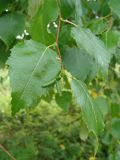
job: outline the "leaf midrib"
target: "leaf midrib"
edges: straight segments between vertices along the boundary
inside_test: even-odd
[[[22,98],[25,93],[26,89],[31,81],[33,75],[36,69],[41,61],[42,58],[46,52],[49,47],[46,47],[42,54],[38,60],[36,64],[33,69],[33,70],[30,75],[24,87],[22,92],[21,93],[20,98],[19,96],[19,100]],[[17,103],[16,107],[18,105]]]
[[[97,120],[95,112],[93,105],[89,96],[86,92],[83,86],[82,85],[82,81],[80,84],[84,92],[90,103],[91,107],[91,108],[93,111],[96,123],[95,122],[96,125],[96,129],[97,127]],[[93,129],[92,131],[94,132]]]

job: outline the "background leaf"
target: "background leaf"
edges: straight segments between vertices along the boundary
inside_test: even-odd
[[[1,14],[4,10],[5,12],[5,9],[8,9],[8,6],[13,3],[13,0],[0,0],[0,12]]]
[[[105,45],[108,49],[111,54],[111,57],[116,54],[116,50],[118,45],[118,43],[120,40],[120,32],[116,30],[112,30],[108,32],[107,32],[103,34],[102,34],[101,38],[105,44]]]
[[[109,106],[106,99],[103,97],[97,97],[94,101],[94,106],[98,108],[99,108],[99,109],[103,115],[105,117],[109,112]]]
[[[65,110],[66,110],[70,107],[72,99],[72,95],[71,92],[67,91],[62,91],[61,95],[58,94],[58,92],[55,96],[55,99],[58,105]]]
[[[55,37],[52,34],[48,33],[47,28],[48,24],[51,22],[55,21],[57,19],[59,12],[58,6],[57,5],[56,0],[51,0],[53,1],[47,0],[45,0],[44,3],[41,4],[39,9],[35,16],[32,19],[30,25],[29,32],[30,30],[30,35],[32,36],[33,40],[35,40],[43,43],[47,45],[53,43],[55,41]]]
[[[82,5],[81,0],[60,0],[59,3],[60,8],[61,12],[62,18],[66,19],[70,19],[75,20],[76,23],[81,25],[82,23],[81,19],[82,15]]]
[[[109,3],[109,5],[110,7],[114,14],[115,13],[120,19],[120,1],[118,0],[110,0]]]
[[[0,68],[3,68],[7,59],[9,55],[9,51],[6,51],[6,47],[5,44],[3,44],[0,40]]]
[[[39,8],[41,4],[42,0],[29,0],[28,5],[28,14],[30,17],[31,19],[34,15],[35,17],[35,15],[39,9]]]
[[[113,119],[112,120],[111,126],[112,124],[111,129],[111,133],[114,138],[120,139],[120,119],[115,118]]]

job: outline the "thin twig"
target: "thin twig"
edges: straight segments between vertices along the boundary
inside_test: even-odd
[[[66,19],[60,18],[61,21],[72,25],[76,27],[78,27],[78,25]]]
[[[60,60],[61,66],[63,69],[62,59],[59,46],[59,36],[61,24],[61,16],[59,17],[58,28],[56,36],[56,45],[58,53],[59,58]]]
[[[106,19],[112,16],[112,13],[109,14],[103,17],[100,17],[101,21],[103,19],[107,20]]]
[[[5,147],[1,144],[0,143],[0,147],[12,160],[16,160],[15,156],[14,158],[13,155],[10,154],[12,153],[9,153]]]

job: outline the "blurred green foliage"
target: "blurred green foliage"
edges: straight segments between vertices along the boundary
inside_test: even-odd
[[[82,121],[81,116],[81,112],[79,107],[74,107],[74,103],[65,109],[61,107],[61,108],[55,103],[54,99],[50,102],[48,98],[48,103],[43,101],[35,108],[30,108],[27,110],[20,110],[22,111],[15,116],[13,118],[10,113],[10,95],[9,80],[7,74],[7,69],[5,69],[0,72],[1,79],[0,82],[0,138],[0,143],[18,160],[85,160],[89,159],[94,156],[95,138],[90,134],[88,138],[88,133],[86,128]],[[115,70],[110,70],[108,78],[109,82],[107,81],[106,83],[99,79],[94,80],[89,86],[89,90],[91,94],[94,98],[94,102],[95,106],[99,107],[103,115],[105,123],[105,129],[99,136],[99,148],[96,157],[97,160],[120,160],[120,154],[120,119],[119,86],[119,78],[117,78]],[[0,160],[8,160],[11,158],[0,148]],[[105,98],[107,95],[107,99]]]
[[[63,111],[59,108],[42,102],[41,105],[34,109],[32,109],[27,112],[23,111],[14,117],[7,115],[0,114],[0,141],[5,148],[18,160],[77,160],[86,160],[93,156],[94,150],[94,139],[92,135],[85,141],[81,140],[80,135],[81,131],[81,121],[79,117],[80,111],[78,107],[76,110]],[[120,131],[118,126],[119,120],[113,119],[112,123],[107,120],[106,123],[106,128],[104,132],[100,136],[100,143],[98,152],[96,156],[98,160],[119,160],[120,156],[119,147],[120,149],[119,140],[119,135]],[[11,159],[6,155],[6,153],[0,150],[0,160],[7,160]],[[116,125],[118,128],[116,131]]]
[[[18,160],[86,160],[94,156],[94,147],[95,143],[93,135],[90,135],[87,140],[84,141],[88,135],[83,129],[83,123],[81,120],[80,115],[81,113],[80,108],[69,107],[66,111],[56,105],[54,101],[50,104],[43,101],[40,103],[38,107],[26,110],[24,110],[19,113],[13,118],[10,114],[9,106],[10,96],[9,81],[6,75],[8,71],[4,70],[1,74],[1,76],[4,80],[4,84],[1,80],[1,85],[0,94],[4,97],[0,101],[0,107],[1,105],[0,114],[0,143]],[[103,133],[99,137],[99,149],[95,159],[100,160],[120,160],[120,146],[119,142],[120,138],[119,121],[119,114],[120,106],[116,104],[112,104],[110,109],[106,101],[103,97],[99,97],[95,99],[95,104],[99,107],[100,103],[103,108],[104,109],[100,108],[105,118],[106,127]],[[0,160],[8,160],[11,158],[0,148]]]
[[[11,116],[10,102],[11,100],[9,83],[9,79],[7,75],[7,69],[2,69],[0,72],[0,143],[18,160],[89,160],[87,159],[93,160],[94,154],[95,138],[93,135],[89,135],[86,127],[82,119],[80,108],[77,107],[75,102],[71,97],[71,92],[70,92],[64,88],[69,89],[69,86],[65,76],[63,79],[65,84],[62,91],[62,96],[57,93],[56,95],[52,96],[52,93],[43,99],[49,103],[42,102],[35,108],[26,110],[23,110],[14,117]],[[93,98],[95,107],[98,107],[102,113],[105,123],[105,129],[99,136],[99,148],[96,157],[97,160],[120,160],[120,19],[119,0],[81,0],[83,7],[83,14],[82,18],[84,28],[88,28],[103,41],[110,54],[111,60],[108,77],[105,78],[98,76],[90,82],[89,78],[89,74],[84,77],[83,78],[88,87],[90,94]],[[31,0],[29,2],[28,14],[27,11],[27,0],[16,0],[12,8],[11,5],[14,0],[6,0],[8,1],[1,0],[0,3],[4,3],[3,7],[0,6],[0,13],[2,17],[9,12],[19,11],[22,12],[26,15],[28,15],[27,19],[34,17],[39,7],[41,0]],[[69,47],[75,47],[75,41],[73,44],[73,39],[70,35],[70,31],[71,29],[69,25],[63,23],[60,34],[60,49],[63,44],[68,44]],[[68,5],[74,3],[74,0],[63,0],[63,5],[67,4],[68,13],[64,5],[62,9],[65,11],[65,16],[63,13],[63,18],[67,18],[71,21],[72,17],[69,13],[71,13],[71,5],[68,9]],[[9,50],[5,50],[3,45],[0,41],[1,54],[0,55],[0,61],[4,62],[9,54]],[[67,66],[68,68],[75,67],[73,74],[77,77],[78,73],[81,71],[87,63],[85,57],[81,63],[82,67],[77,67],[81,69],[77,70],[76,64],[72,65]],[[9,160],[10,158],[0,147],[0,160]],[[94,64],[92,68],[88,66],[88,70],[91,69],[91,75],[97,68]],[[54,27],[51,26],[50,31],[54,33],[56,31]],[[67,60],[62,52],[63,61]],[[24,39],[29,39],[29,36],[24,35]],[[27,23],[27,30],[28,31],[29,24]],[[6,1],[10,2],[8,6],[7,5]],[[75,49],[71,52],[75,54]],[[70,57],[69,59],[73,60],[75,59]],[[4,10],[8,7],[8,11]],[[6,26],[6,30],[10,27]],[[15,42],[23,40],[15,40]],[[0,67],[4,65],[1,63]],[[65,62],[68,65],[68,61]]]

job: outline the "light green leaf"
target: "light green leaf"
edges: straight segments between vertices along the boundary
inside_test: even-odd
[[[48,33],[47,28],[48,24],[51,22],[55,21],[57,19],[59,12],[58,6],[57,5],[56,0],[45,0],[44,3],[41,4],[39,9],[35,16],[33,17],[31,21],[29,30],[30,34],[32,37],[32,39],[43,43],[47,45],[48,45],[54,42],[55,41],[55,37],[50,33]]]
[[[24,30],[25,24],[24,20],[24,16],[20,13],[13,13],[15,14],[10,13],[8,14],[6,14],[0,17],[0,38],[6,45],[8,47],[12,44],[15,39],[17,35],[22,34]]]
[[[101,112],[100,112],[98,107],[94,108],[94,105],[92,99],[89,94],[84,83],[76,79],[73,79],[71,82],[71,88],[74,96],[77,103],[81,108],[82,114],[83,119],[86,124],[89,131],[94,133],[96,135],[103,130],[104,124]]]
[[[109,3],[109,5],[110,7],[114,14],[115,13],[120,19],[120,1],[118,0],[110,0]]]
[[[40,43],[36,42],[32,40],[28,40],[23,43],[19,43],[11,50],[12,52],[10,57],[8,61],[9,67],[9,71],[10,79],[12,90],[12,108],[13,114],[20,110],[21,108],[35,106],[39,102],[40,98],[42,95],[46,95],[47,92],[49,87],[41,87],[45,84],[48,83],[56,78],[60,71],[61,67],[61,66],[57,59],[57,55],[56,52],[45,46]]]
[[[82,5],[81,0],[60,0],[59,3],[61,11],[62,16],[64,19],[73,18],[71,19],[75,20],[76,23],[81,25],[82,23],[81,19],[82,15]]]
[[[107,74],[110,60],[110,55],[104,45],[101,40],[96,37],[90,30],[86,30],[82,28],[72,28],[72,32],[71,32],[73,37],[75,40],[78,46],[78,47],[82,48],[81,47],[96,60],[97,63],[100,67],[101,73],[103,73],[103,75]]]
[[[63,63],[65,67],[72,75],[78,79],[82,80],[82,81],[86,80],[86,78],[90,77],[93,72],[94,75],[92,76],[96,75],[97,72],[96,71],[94,68],[96,64],[94,60],[91,56],[87,54],[85,50],[77,48],[68,48],[68,47],[63,50],[62,51],[62,57]]]

